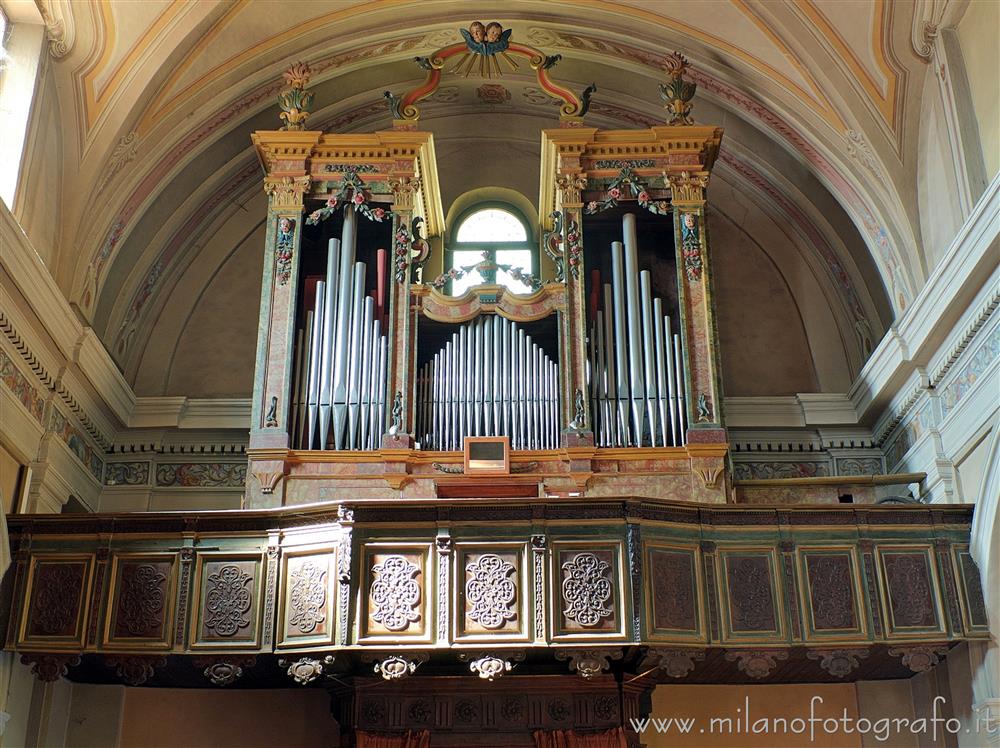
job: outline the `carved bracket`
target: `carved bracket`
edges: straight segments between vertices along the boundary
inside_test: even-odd
[[[157,668],[163,668],[166,664],[166,656],[121,656],[106,658],[105,663],[109,667],[114,668],[117,676],[126,684],[130,686],[140,686],[152,678]]]
[[[679,649],[662,649],[650,648],[647,653],[647,662],[651,663],[654,659],[658,659],[657,667],[669,677],[677,679],[687,676],[695,667],[695,662],[704,660],[706,654],[702,651]],[[646,663],[642,667],[649,667]]]
[[[843,678],[859,666],[859,660],[868,657],[868,649],[856,649],[809,650],[807,654],[808,660],[820,660],[820,667],[834,677]]]
[[[468,663],[471,672],[488,681],[492,681],[511,671],[517,662],[523,661],[525,654],[523,650],[505,651],[502,657],[480,652],[468,652],[459,654],[459,660]]]
[[[588,680],[593,678],[602,672],[610,670],[610,659],[620,659],[623,655],[623,650],[619,648],[603,650],[555,650],[556,660],[569,661],[570,670],[575,672],[583,678]]]
[[[53,682],[67,675],[69,668],[80,664],[80,656],[75,654],[62,655],[29,653],[21,655],[21,663],[30,666],[32,674],[36,676],[41,682]]]
[[[776,665],[776,660],[788,660],[788,651],[778,650],[745,650],[743,651],[726,651],[725,658],[728,662],[736,661],[739,669],[750,677],[758,680],[767,677]]]
[[[299,684],[305,686],[323,675],[325,667],[333,666],[334,660],[333,655],[327,655],[321,660],[304,657],[293,662],[282,658],[278,662],[279,666],[287,669],[287,674]]]
[[[920,673],[928,671],[938,664],[947,652],[947,646],[941,645],[936,646],[932,645],[889,648],[889,656],[900,657],[903,665],[915,673]]]
[[[361,657],[364,662],[374,662],[374,672],[387,681],[399,680],[413,673],[418,667],[429,659],[429,655],[424,652],[385,655],[366,654]]]

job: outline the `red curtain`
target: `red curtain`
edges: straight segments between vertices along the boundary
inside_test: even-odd
[[[581,733],[570,730],[538,730],[533,732],[536,748],[628,748],[622,727],[616,727],[603,732],[591,733]]]
[[[409,731],[405,733],[393,734],[367,732],[359,730],[356,733],[356,748],[430,748],[430,733],[426,730],[417,732]]]

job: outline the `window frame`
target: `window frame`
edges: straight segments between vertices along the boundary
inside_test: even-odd
[[[485,200],[476,203],[461,212],[453,223],[454,228],[449,233],[449,240],[444,252],[444,272],[446,273],[455,267],[455,251],[488,251],[492,260],[496,263],[496,252],[506,250],[521,250],[530,252],[531,267],[522,269],[536,277],[539,270],[539,253],[532,226],[522,211],[512,204],[501,200]],[[463,223],[476,213],[490,209],[498,209],[510,214],[519,221],[525,231],[526,240],[513,242],[458,242],[457,237]],[[447,294],[452,295],[454,282],[450,279],[447,284]]]

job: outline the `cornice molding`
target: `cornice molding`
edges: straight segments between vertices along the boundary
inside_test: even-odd
[[[932,272],[927,282],[904,313],[883,338],[851,387],[849,396],[860,418],[865,421],[876,416],[878,410],[893,399],[892,394],[919,368],[925,368],[954,333],[956,326],[985,288],[1000,288],[1000,272],[996,260],[1000,235],[1000,174],[991,183],[952,242],[948,251]]]
[[[250,398],[228,399],[200,399],[164,396],[162,397],[138,397],[128,424],[129,428],[225,429],[240,429],[249,431],[251,412],[251,402]]]

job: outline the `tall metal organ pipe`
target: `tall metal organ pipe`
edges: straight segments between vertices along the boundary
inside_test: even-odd
[[[648,447],[681,446],[685,441],[684,378],[679,333],[672,333],[670,317],[663,314],[664,301],[653,297],[650,270],[639,270],[635,216],[627,213],[623,218],[623,242],[611,242],[612,282],[603,286],[603,308],[597,311],[590,331],[588,356],[593,426],[597,445],[604,447]]]
[[[387,340],[375,308],[385,302],[376,294],[377,301],[366,294],[366,264],[355,261],[357,232],[355,210],[349,206],[345,210],[341,239],[329,239],[325,279],[317,281],[315,309],[306,315],[306,325],[301,335],[300,351],[295,360],[297,370],[294,378],[292,412],[298,414],[292,434],[293,445],[300,449],[370,450],[379,448],[385,423],[387,358]]]
[[[555,449],[559,448],[558,366],[517,324],[498,316],[482,316],[463,325],[445,343],[444,347],[418,370],[417,434],[423,448],[437,450],[461,450],[465,436],[509,436],[513,449]]]

